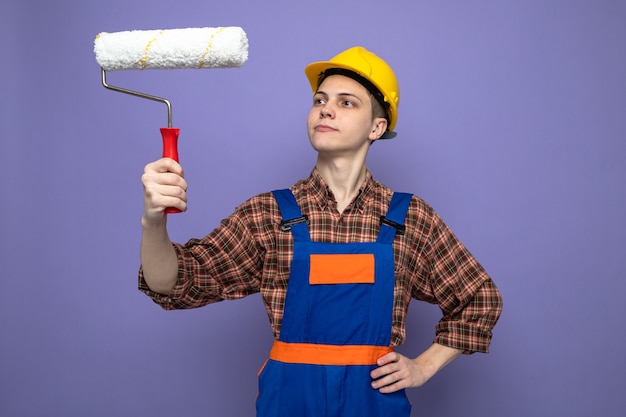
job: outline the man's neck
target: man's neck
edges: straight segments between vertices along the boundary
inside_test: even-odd
[[[357,162],[339,159],[327,160],[318,157],[316,166],[319,173],[326,183],[334,195],[337,202],[337,208],[340,213],[348,206],[358,193],[366,177],[366,168],[365,161]]]

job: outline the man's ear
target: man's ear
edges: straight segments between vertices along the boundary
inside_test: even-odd
[[[373,141],[379,139],[385,132],[387,128],[387,120],[384,118],[380,118],[380,117],[374,119],[372,129],[370,133],[369,139]]]

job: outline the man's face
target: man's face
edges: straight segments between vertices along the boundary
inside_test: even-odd
[[[371,97],[368,91],[358,82],[348,77],[340,75],[333,75],[326,78],[319,87],[313,98],[313,105],[309,114],[307,123],[309,138],[312,145],[319,153],[330,153],[338,156],[353,152],[366,150],[372,140],[376,139],[386,130],[386,120],[382,118],[373,118]]]

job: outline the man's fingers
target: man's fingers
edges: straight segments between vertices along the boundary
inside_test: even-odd
[[[411,371],[411,361],[407,358],[400,354],[395,352],[390,352],[377,360],[378,368],[374,369],[370,374],[373,380],[371,384],[372,388],[377,389],[382,393],[391,393],[412,386]]]
[[[401,355],[394,351],[393,351],[384,355],[377,360],[377,365],[382,366],[389,363],[396,362],[400,359]]]
[[[179,163],[174,160],[170,158],[163,158],[147,164],[145,167],[145,171],[164,172],[171,172],[183,176],[183,171],[182,167]]]
[[[390,352],[379,358],[377,361],[378,368],[374,369],[371,373],[372,379],[377,379],[398,369],[396,366],[395,370],[392,364],[396,364],[400,357],[396,352]]]
[[[165,209],[169,207],[177,208],[182,211],[186,211],[187,207],[187,192],[188,185],[184,177],[184,173],[181,166],[174,160],[167,158],[163,158],[146,165],[141,180],[144,187],[144,214],[148,220],[153,219],[162,220],[162,214]]]
[[[180,187],[181,189],[186,190],[187,188],[187,183],[185,179],[179,175],[175,173],[167,172],[145,172],[142,177],[142,183],[146,186],[153,184],[157,185],[174,186]]]
[[[167,158],[163,158],[159,160],[146,165],[142,177],[142,184],[147,188],[155,184],[177,186],[186,191],[188,186],[184,178],[184,172],[181,166],[174,160]]]
[[[401,370],[396,370],[376,380],[372,381],[372,388],[380,390],[380,392],[384,393],[388,393],[393,392],[406,387],[407,385],[405,379],[402,374]]]

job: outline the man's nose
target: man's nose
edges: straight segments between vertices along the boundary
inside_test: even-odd
[[[327,102],[321,107],[320,112],[322,117],[330,117],[330,118],[334,117],[334,109],[331,103]]]

